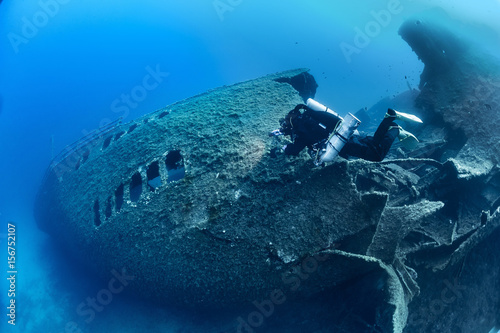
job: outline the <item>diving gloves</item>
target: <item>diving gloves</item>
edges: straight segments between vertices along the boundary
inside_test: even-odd
[[[273,130],[273,131],[269,133],[269,137],[284,135],[281,131],[280,129],[277,129]]]

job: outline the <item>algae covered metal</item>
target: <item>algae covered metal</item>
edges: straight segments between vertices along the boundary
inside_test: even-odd
[[[415,332],[428,330],[431,324],[426,301],[440,291],[436,280],[449,282],[450,276],[467,278],[470,286],[483,297],[489,324],[495,316],[499,295],[485,292],[499,281],[497,272],[480,284],[474,282],[483,266],[480,261],[466,261],[468,254],[495,246],[486,240],[499,230],[500,174],[498,166],[498,132],[493,130],[499,119],[499,78],[475,64],[483,63],[477,52],[467,52],[460,39],[450,38],[454,31],[422,18],[409,20],[399,31],[426,64],[420,91],[410,91],[389,101],[392,107],[409,104],[424,121],[424,126],[411,129],[422,141],[412,153],[395,144],[384,163],[340,159],[324,167],[316,167],[305,151],[295,158],[276,153],[276,143],[268,135],[290,109],[314,96],[318,85],[306,69],[292,70],[217,89],[183,100],[126,124],[115,123],[81,140],[51,164],[37,198],[35,213],[39,227],[56,238],[70,252],[106,280],[118,269],[132,277],[127,290],[149,299],[197,308],[243,309],[233,324],[248,331],[256,323],[244,314],[270,302],[289,310],[273,318],[289,318],[288,332],[300,332],[303,327],[292,302],[309,302],[311,298],[341,298],[349,313],[342,307],[326,309],[321,332],[378,329],[384,332]],[[447,303],[441,319],[465,327],[471,323],[465,312],[475,309],[475,294],[462,292],[455,303]],[[364,121],[384,114],[379,105],[355,115]],[[470,117],[470,112],[480,108],[486,117]],[[323,309],[311,307],[311,317]]]

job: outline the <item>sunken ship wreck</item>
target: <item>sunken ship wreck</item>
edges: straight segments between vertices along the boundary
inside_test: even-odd
[[[285,113],[315,94],[318,85],[306,69],[292,70],[221,88],[178,102],[126,124],[114,123],[68,147],[50,165],[36,201],[35,214],[39,228],[56,238],[68,251],[107,280],[114,270],[124,270],[134,278],[126,289],[142,297],[196,308],[239,309],[238,322],[233,316],[227,327],[213,332],[244,330],[303,332],[359,331],[388,332],[486,332],[500,322],[500,259],[497,255],[500,220],[500,135],[496,127],[500,122],[500,79],[497,70],[479,50],[471,48],[454,34],[453,24],[445,25],[423,17],[408,20],[399,31],[425,65],[419,90],[411,90],[357,114],[366,123],[376,123],[376,115],[383,115],[386,104],[419,114],[425,125],[409,129],[421,139],[417,150],[407,151],[395,144],[386,160],[379,163],[340,159],[324,167],[315,167],[306,153],[293,158],[271,153],[277,144],[267,136]],[[270,300],[279,315],[264,316]],[[260,317],[245,315],[261,307]]]

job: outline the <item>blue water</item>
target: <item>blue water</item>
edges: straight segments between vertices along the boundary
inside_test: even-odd
[[[384,97],[395,95],[418,85],[422,65],[410,48],[397,34],[397,29],[406,18],[436,4],[453,16],[468,22],[480,23],[499,31],[500,2],[496,0],[466,1],[369,0],[341,1],[322,0],[302,1],[235,0],[145,1],[46,0],[38,1],[3,0],[0,4],[0,252],[2,279],[0,285],[0,326],[3,332],[65,332],[65,324],[79,318],[74,312],[81,302],[101,289],[102,283],[86,273],[53,247],[51,239],[36,228],[32,214],[34,198],[44,172],[54,154],[93,129],[121,117],[126,122],[177,101],[219,86],[231,84],[287,69],[309,67],[320,85],[316,98],[341,114],[369,107]],[[205,323],[181,316],[171,311],[117,297],[90,323],[79,327],[84,332],[148,332],[179,332],[184,326],[187,332],[204,331]],[[7,299],[6,264],[7,221],[16,223],[18,281],[16,291],[18,302],[16,326],[8,325],[5,306]],[[365,30],[381,11],[393,11],[362,45],[353,51],[357,29]],[[495,53],[499,34],[473,36],[478,43],[487,43]]]

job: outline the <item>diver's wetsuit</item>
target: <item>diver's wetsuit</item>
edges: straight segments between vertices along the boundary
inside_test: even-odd
[[[342,119],[328,112],[320,112],[311,110],[304,105],[299,105],[291,112],[296,112],[298,115],[289,121],[290,125],[283,128],[281,132],[285,135],[289,135],[292,137],[293,143],[286,146],[285,153],[289,155],[297,155],[306,147],[311,148],[313,145],[326,139]],[[303,108],[307,110],[302,113],[298,113],[299,108]]]
[[[281,129],[282,134],[291,136],[293,143],[287,145],[285,149],[285,154],[292,155],[297,155],[306,147],[310,148],[317,143],[326,140],[333,131],[341,119],[333,114],[322,111],[314,111],[304,105],[298,105],[294,110],[290,111],[288,125]],[[393,117],[384,118],[373,136],[352,135],[341,151],[339,155],[345,158],[352,157],[356,157],[371,161],[382,161],[387,154],[394,140],[399,135],[399,130],[397,126],[394,122],[395,118],[395,112]],[[298,112],[299,109],[306,109],[303,113]],[[394,110],[388,110],[389,114]],[[291,113],[295,116],[290,117]]]

